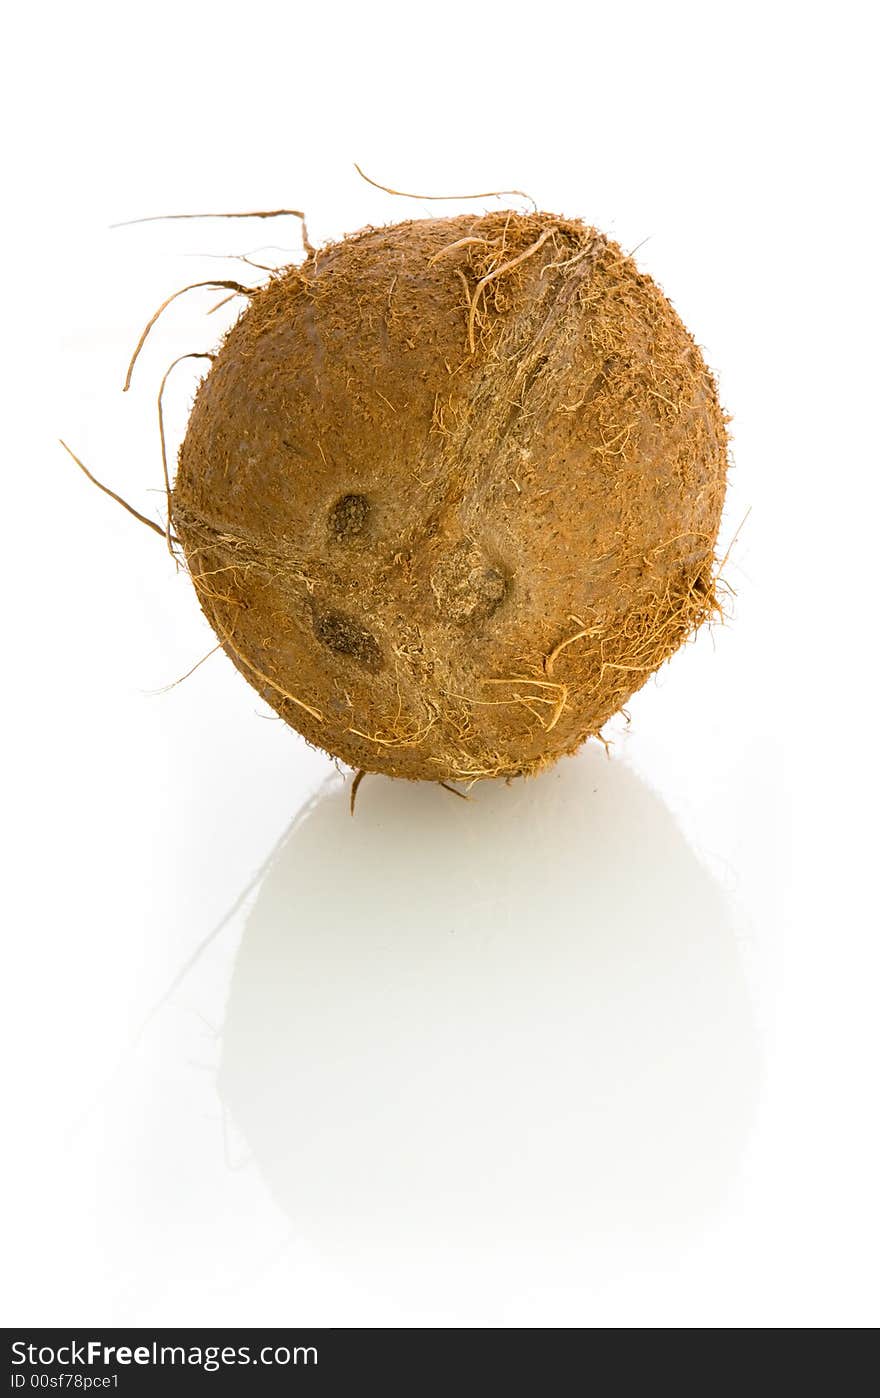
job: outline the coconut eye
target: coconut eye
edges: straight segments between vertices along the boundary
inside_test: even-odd
[[[371,671],[376,671],[381,668],[382,656],[380,647],[374,636],[352,617],[340,611],[330,611],[316,616],[314,623],[314,632],[320,642],[337,655],[349,657]]]
[[[458,624],[476,624],[487,619],[502,602],[508,590],[508,581],[501,569],[492,564],[472,540],[464,539],[439,561],[431,577],[431,584],[439,614]]]
[[[331,508],[329,514],[329,524],[331,535],[339,542],[346,542],[359,536],[365,531],[370,511],[370,503],[365,495],[354,493],[342,495]]]

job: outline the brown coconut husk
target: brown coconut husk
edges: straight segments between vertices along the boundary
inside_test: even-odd
[[[715,384],[696,345],[659,289],[615,243],[581,222],[541,213],[501,212],[368,228],[247,289],[248,306],[221,346],[196,399],[180,458],[170,513],[205,614],[237,667],[288,724],[359,771],[457,782],[535,772],[593,735],[717,607],[715,552],[727,471],[727,434]]]
[[[308,259],[255,288],[229,281],[203,282],[249,298],[250,304],[217,353],[180,355],[162,378],[158,407],[168,511],[164,530],[102,484],[70,453],[92,482],[183,553],[203,609],[235,665],[286,721],[358,771],[351,797],[367,771],[448,783],[533,773],[594,735],[675,649],[719,610],[715,551],[727,470],[726,422],[711,373],[667,299],[615,243],[575,219],[509,212],[372,227],[318,252],[302,231]],[[165,448],[161,393],[177,362],[202,356],[213,362],[195,402],[172,493]],[[125,387],[150,328],[179,292],[164,302],[144,330],[129,367]]]

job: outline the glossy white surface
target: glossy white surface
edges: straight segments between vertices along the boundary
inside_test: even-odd
[[[112,60],[113,10],[89,4],[55,14],[48,48],[33,18],[15,20],[18,140],[12,152],[4,346],[6,473],[5,742],[4,1161],[6,1323],[806,1326],[876,1324],[878,1221],[874,676],[877,455],[873,426],[876,308],[865,170],[869,113],[864,9],[838,5],[832,27],[798,7],[584,9],[526,31],[474,6],[445,8],[442,24],[381,3],[340,28],[326,54],[314,11],[189,12],[160,4],[136,18],[125,65]],[[725,541],[751,509],[725,571],[737,594],[730,623],[681,652],[631,704],[632,726],[611,725],[612,757],[592,748],[531,783],[477,787],[467,805],[442,791],[365,779],[351,820],[346,778],[274,720],[221,655],[161,696],[214,642],[158,540],[89,488],[56,444],[58,434],[143,511],[161,514],[154,391],[174,355],[209,346],[225,323],[206,291],[176,304],[146,350],[130,395],[118,393],[130,347],[150,311],[179,284],[243,271],[206,255],[296,241],[286,225],[160,224],[108,233],[109,222],[146,213],[306,204],[313,239],[425,211],[366,187],[350,170],[351,158],[401,188],[524,186],[546,207],[579,213],[615,234],[666,287],[718,371],[736,436]],[[178,440],[199,366],[183,366],[168,395],[169,438]]]

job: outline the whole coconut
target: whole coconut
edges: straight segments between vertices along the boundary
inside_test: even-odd
[[[610,240],[582,222],[546,214],[492,213],[373,227],[314,253],[255,291],[199,389],[181,452],[172,503],[173,523],[206,615],[230,657],[267,703],[309,740],[354,767],[406,778],[460,780],[531,773],[590,738],[716,607],[712,573],[727,469],[727,433],[714,382],[699,350],[659,288]]]

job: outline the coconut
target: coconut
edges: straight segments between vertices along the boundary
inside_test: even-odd
[[[715,609],[715,551],[727,471],[727,433],[714,381],[697,346],[656,284],[613,241],[580,221],[539,213],[494,212],[373,227],[317,251],[254,291],[199,388],[180,454],[171,517],[204,612],[229,656],[270,707],[311,742],[358,769],[407,778],[458,781],[533,773],[594,735]]]

